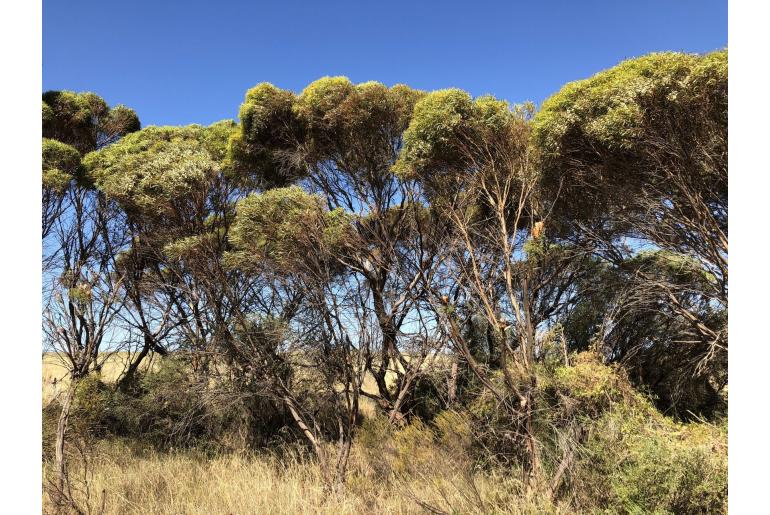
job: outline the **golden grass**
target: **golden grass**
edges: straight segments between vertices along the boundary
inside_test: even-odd
[[[523,496],[520,482],[512,475],[476,474],[472,476],[457,471],[440,451],[424,446],[421,454],[431,456],[428,464],[422,463],[417,471],[410,465],[399,465],[410,470],[399,477],[377,473],[368,462],[366,449],[354,443],[345,486],[336,492],[325,488],[320,467],[317,462],[290,452],[281,455],[240,453],[205,456],[194,451],[180,452],[136,451],[118,440],[96,441],[86,455],[73,455],[69,467],[74,496],[80,509],[86,513],[167,515],[266,514],[408,514],[429,513],[424,506],[436,507],[447,513],[562,513],[544,496]],[[43,355],[43,395],[50,403],[67,383],[66,369],[56,354]],[[117,353],[106,359],[102,372],[103,381],[114,381],[124,369],[128,355]],[[361,412],[366,417],[372,417],[377,411],[372,399],[361,398]],[[363,388],[370,393],[377,392],[374,378],[367,374]],[[44,513],[55,513],[49,494],[43,494]],[[49,463],[44,463],[44,478],[48,477]],[[387,381],[395,380],[396,374],[389,371]]]
[[[593,508],[592,499],[606,503],[609,495],[610,471],[630,456],[629,449],[636,453],[638,475],[616,476],[634,484],[658,470],[676,493],[688,490],[679,486],[682,480],[666,468],[666,462],[657,469],[650,465],[663,456],[701,456],[687,449],[693,446],[726,453],[726,434],[715,433],[712,426],[694,425],[671,436],[640,431],[635,419],[627,416],[634,411],[620,411],[599,428],[609,439],[597,441],[590,453],[600,461],[583,463],[580,474],[571,479],[572,494],[557,503],[551,500],[548,478],[543,476],[534,489],[523,488],[520,467],[477,470],[470,452],[470,426],[451,412],[444,412],[435,420],[436,432],[417,422],[402,428],[394,428],[383,418],[368,419],[356,432],[345,486],[333,492],[326,488],[318,462],[290,451],[279,454],[230,453],[211,456],[198,451],[173,452],[139,451],[117,440],[93,440],[94,447],[82,454],[77,451],[79,443],[71,443],[69,467],[74,499],[83,513],[126,514],[299,514],[397,514],[436,513],[513,513],[517,514],[574,513],[577,506]],[[711,475],[718,479],[704,482],[711,492],[720,492],[719,467],[688,469],[686,461],[682,472]],[[105,381],[118,376],[125,357],[117,354],[101,373]],[[63,371],[54,358],[44,356],[43,377],[55,377]],[[623,431],[649,441],[657,440],[664,447],[640,445],[629,447]],[[627,499],[613,497],[607,512],[626,511]],[[653,487],[654,502],[667,507],[668,494]],[[377,411],[369,399],[362,399],[365,417]],[[51,501],[44,493],[43,502],[45,513],[54,513]],[[50,475],[50,463],[44,460],[44,484]],[[375,390],[374,379],[368,376],[365,388]],[[694,441],[690,431],[704,431],[695,435],[705,441]],[[566,375],[572,385],[583,385],[579,380]],[[646,412],[638,418],[643,422],[650,418]]]
[[[82,477],[82,467],[71,471],[80,509],[107,514],[187,515],[244,514],[411,514],[426,513],[417,500],[448,512],[465,513],[567,513],[556,508],[543,496],[528,498],[522,495],[517,483],[509,477],[477,475],[473,480],[479,496],[469,495],[463,479],[452,475],[442,468],[403,480],[386,480],[372,475],[361,455],[353,452],[348,481],[345,487],[336,492],[324,488],[319,466],[315,463],[290,457],[279,458],[263,455],[232,454],[206,458],[188,453],[163,453],[149,452],[135,454],[119,445],[112,444],[102,446],[90,465],[88,495],[76,478]],[[44,512],[52,511],[50,500],[44,496]]]

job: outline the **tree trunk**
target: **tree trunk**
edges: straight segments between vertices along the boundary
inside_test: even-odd
[[[145,343],[141,351],[131,363],[123,376],[119,381],[117,386],[119,391],[127,392],[133,383],[138,369],[142,361],[149,354],[150,347],[145,336]]]
[[[456,357],[451,366],[450,374],[448,379],[448,383],[447,402],[448,406],[452,406],[456,401],[457,396],[458,374],[458,362]]]
[[[66,492],[67,482],[67,475],[65,453],[65,441],[68,424],[73,401],[78,382],[76,378],[72,378],[63,400],[56,433],[55,452],[56,494],[57,500],[60,505],[65,503],[67,498]]]
[[[347,466],[352,444],[352,434],[342,434],[339,446],[335,472],[334,487],[338,488],[345,483]]]
[[[534,486],[540,478],[540,456],[539,447],[534,432],[533,424],[535,413],[535,404],[534,393],[536,385],[536,379],[533,375],[531,382],[530,389],[526,395],[528,403],[525,407],[525,437],[529,456],[527,486]]]

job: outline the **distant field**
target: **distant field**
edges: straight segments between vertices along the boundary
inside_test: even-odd
[[[44,405],[50,402],[65,388],[69,381],[66,367],[63,361],[63,356],[56,353],[44,353],[42,357],[42,397]],[[105,357],[101,373],[102,379],[107,382],[114,382],[120,375],[127,366],[129,361],[129,354],[126,352],[117,352]],[[142,364],[146,367],[150,362],[148,359],[147,362]]]
[[[44,353],[42,359],[42,395],[43,405],[50,403],[64,390],[69,380],[62,356],[56,353]],[[117,352],[105,357],[101,373],[102,380],[109,383],[116,381],[128,365],[130,355],[126,352]],[[377,394],[376,382],[371,374],[367,373],[364,379],[363,389],[366,393]],[[373,413],[375,408],[374,403],[371,399],[363,397],[361,401],[362,413],[366,415]],[[397,377],[395,371],[389,371],[385,378],[390,385]],[[142,363],[144,368],[158,362],[159,357],[155,357],[154,362],[149,358]],[[440,357],[433,361],[434,364],[448,366],[448,362],[443,364],[444,359]]]

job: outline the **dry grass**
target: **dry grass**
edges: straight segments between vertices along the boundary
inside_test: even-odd
[[[271,453],[230,452],[213,455],[202,446],[198,450],[162,452],[147,449],[149,443],[136,440],[94,439],[89,436],[71,438],[68,450],[73,497],[81,513],[120,514],[192,514],[309,513],[330,514],[379,513],[520,513],[525,514],[590,512],[721,513],[726,505],[726,429],[704,423],[685,426],[666,419],[608,367],[577,357],[573,366],[543,377],[554,388],[571,394],[570,411],[580,404],[584,413],[595,413],[607,401],[610,409],[594,421],[584,420],[594,435],[580,447],[580,457],[570,472],[569,489],[554,502],[549,490],[549,474],[538,478],[531,489],[524,488],[521,466],[479,468],[478,448],[472,420],[451,410],[440,413],[429,426],[417,420],[403,427],[392,427],[384,417],[372,417],[374,406],[365,406],[366,419],[357,430],[344,487],[333,491],[326,487],[319,464],[290,443],[275,444]],[[103,378],[118,370],[119,355],[111,368],[104,368]],[[52,512],[53,505],[44,494],[45,511]],[[81,453],[78,448],[88,441],[92,447]],[[56,369],[49,363],[49,376]],[[475,408],[487,409],[483,402]]]
[[[437,513],[560,513],[545,496],[524,496],[517,475],[476,474],[472,477],[456,468],[453,461],[429,444],[421,446],[422,454],[430,457],[416,468],[407,459],[394,467],[408,472],[384,474],[372,468],[367,450],[358,443],[354,444],[345,487],[336,492],[325,488],[320,467],[316,462],[291,451],[278,455],[238,453],[207,456],[194,452],[160,452],[144,450],[139,452],[116,440],[96,441],[85,457],[72,455],[70,470],[74,496],[81,511],[88,513],[121,514],[286,514],[304,513],[323,514],[406,514],[429,513],[431,507],[438,509]],[[66,370],[56,354],[43,355],[43,401],[52,401],[67,383]],[[103,381],[114,381],[124,369],[128,356],[122,352],[105,358],[101,374]],[[362,415],[371,418],[377,411],[372,399],[362,398]],[[365,391],[376,393],[374,377],[366,375],[364,386]],[[44,512],[54,512],[50,499],[44,494]],[[389,372],[386,380],[393,381],[397,374]]]
[[[347,485],[337,493],[324,487],[319,465],[296,457],[234,454],[206,458],[188,453],[163,454],[153,452],[136,454],[114,443],[101,447],[90,465],[88,494],[83,488],[76,488],[76,495],[82,511],[110,514],[185,515],[244,514],[407,514],[430,513],[424,506],[432,506],[447,512],[462,513],[567,513],[551,505],[544,497],[528,498],[522,495],[518,484],[510,478],[495,476],[477,476],[472,479],[478,495],[468,495],[468,486],[462,484],[465,479],[454,476],[443,469],[416,475],[404,480],[385,480],[374,475],[360,455],[354,451]],[[81,468],[72,472],[73,477],[84,478]],[[50,501],[44,497],[44,511],[51,511]]]

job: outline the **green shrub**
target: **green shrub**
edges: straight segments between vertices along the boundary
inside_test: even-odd
[[[603,477],[608,491],[585,502],[595,503],[602,498],[609,509],[632,513],[715,513],[726,512],[727,490],[727,467],[726,434],[723,429],[703,423],[678,424],[664,417],[652,408],[633,412],[622,408],[609,414],[598,423],[587,445],[587,458],[579,475],[582,485]]]
[[[430,422],[436,417],[446,404],[445,394],[446,390],[447,373],[422,373],[416,377],[407,400],[404,404],[403,411],[410,415],[409,416],[418,418],[424,422]]]
[[[586,438],[577,447],[576,459],[568,479],[569,491],[581,509],[587,510],[599,507],[612,513],[717,513],[726,511],[727,487],[726,429],[706,423],[678,423],[660,413],[649,399],[634,389],[621,369],[600,363],[594,355],[583,353],[575,356],[573,366],[557,368],[552,374],[542,376],[540,383],[544,407],[539,427],[546,454],[550,453],[553,466],[560,460],[562,453],[557,448],[553,435],[565,427],[581,427]]]
[[[157,368],[142,374],[137,381],[137,386],[131,394],[114,393],[115,398],[119,400],[114,407],[115,421],[113,432],[119,435],[143,440],[160,449],[184,447],[196,447],[202,450],[231,450],[264,446],[290,423],[288,416],[281,408],[243,386],[220,382],[213,385],[210,380],[191,373],[189,365],[182,359],[167,357],[162,360]]]
[[[545,483],[549,483],[566,455],[573,455],[556,498],[561,502],[569,501],[577,512],[639,513],[718,513],[726,511],[727,487],[727,445],[726,428],[702,422],[679,423],[658,411],[649,398],[634,388],[621,367],[603,364],[595,353],[585,352],[570,356],[571,365],[538,366],[534,429],[539,445]],[[522,462],[521,447],[514,442],[519,422],[508,417],[492,394],[483,389],[467,406],[470,451],[477,463],[491,470],[517,470]],[[506,391],[501,377],[492,374],[491,379],[501,391]],[[442,415],[436,418],[435,426],[439,426]]]
[[[219,451],[266,447],[277,439],[294,441],[298,436],[285,429],[294,425],[283,409],[243,385],[213,382],[192,373],[189,364],[180,358],[168,357],[159,361],[159,365],[137,375],[130,389],[123,391],[103,382],[96,373],[79,380],[73,401],[68,435],[95,438],[115,436],[158,449],[185,448],[195,447],[203,451]],[[43,426],[44,456],[52,457],[56,428],[61,407],[54,401],[43,409]]]

